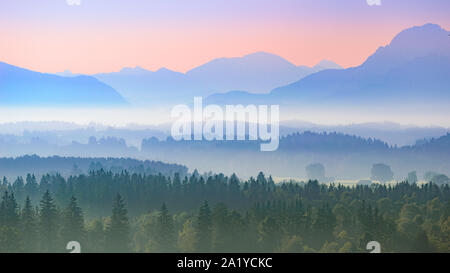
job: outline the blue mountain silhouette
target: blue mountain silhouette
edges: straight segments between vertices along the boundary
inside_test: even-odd
[[[376,103],[397,105],[402,104],[414,105],[428,103],[435,105],[450,105],[450,41],[449,32],[434,24],[427,24],[422,26],[410,28],[401,32],[386,47],[381,47],[360,66],[340,70],[328,69],[309,75],[298,81],[272,90],[268,95],[254,94],[233,91],[229,93],[211,95],[206,101],[210,103],[245,103],[249,102],[258,103],[276,103],[290,105],[331,105],[364,105]]]
[[[427,24],[420,27],[414,27],[403,31],[395,37],[389,45],[381,47],[360,66],[342,70],[326,70],[308,76],[301,80],[286,86],[273,90],[271,95],[282,101],[290,101],[294,100],[310,102],[375,102],[379,101],[406,102],[423,102],[427,101],[434,102],[444,99],[449,103],[450,95],[450,39],[447,31],[435,24]]]
[[[127,104],[125,99],[115,90],[111,87],[90,76],[86,76],[64,77],[55,75],[36,72],[0,62],[0,105],[7,106],[66,106],[70,105],[75,106],[114,106]]]
[[[159,103],[158,104],[192,101],[193,96],[203,96],[235,90],[244,90],[250,92],[261,93],[268,92],[276,87],[294,82],[312,73],[329,68],[340,68],[340,66],[331,61],[323,61],[313,67],[297,66],[276,55],[263,52],[258,52],[241,57],[233,58],[219,58],[197,67],[185,73],[180,73],[163,68],[154,72],[143,69],[139,67],[133,68],[124,68],[119,72],[96,74],[95,77],[118,90],[130,103],[139,104]]]

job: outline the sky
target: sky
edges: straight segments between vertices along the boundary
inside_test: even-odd
[[[436,23],[449,31],[450,27],[450,1],[445,0],[246,0],[40,0],[0,0],[0,61],[41,72],[55,73],[70,70],[74,73],[88,74],[117,71],[124,67],[138,66],[151,70],[156,70],[162,67],[183,72],[216,58],[242,56],[254,52],[263,51],[280,55],[295,64],[312,66],[324,59],[332,60],[345,67],[358,66],[380,46],[388,44],[391,39],[403,29],[427,23]]]

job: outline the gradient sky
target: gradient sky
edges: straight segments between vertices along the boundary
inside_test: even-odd
[[[330,59],[346,67],[359,65],[380,46],[388,43],[397,33],[406,28],[431,22],[441,25],[445,29],[450,30],[450,0],[381,0],[381,6],[369,6],[365,0],[127,0],[81,0],[81,5],[68,5],[66,0],[0,0],[0,61],[42,72],[59,72],[69,69],[75,73],[91,73],[118,71],[122,68],[139,66],[152,70],[164,67],[183,72],[218,57],[233,57],[261,51],[277,54],[298,65],[313,65],[323,59]]]

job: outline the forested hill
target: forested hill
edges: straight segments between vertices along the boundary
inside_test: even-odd
[[[425,140],[419,141],[416,142],[416,145],[402,147],[403,150],[420,151],[426,152],[429,153],[450,154],[450,133],[447,133],[447,134],[438,138],[433,138],[429,140]]]
[[[358,152],[392,152],[397,153],[410,152],[426,154],[445,154],[450,155],[450,133],[437,138],[417,140],[415,145],[404,146],[400,147],[389,145],[384,142],[374,138],[363,138],[358,136],[338,133],[321,133],[306,132],[291,134],[280,139],[280,150],[293,151],[329,152],[331,151],[347,153]]]
[[[55,137],[47,139],[43,136],[28,137],[22,136],[0,135],[0,157],[17,156],[28,154],[36,154],[40,156],[51,156],[56,155],[60,156],[107,157],[131,157],[136,158],[144,152],[152,151],[180,149],[199,150],[205,149],[209,151],[213,149],[236,149],[240,151],[260,151],[260,141],[176,141],[171,137],[161,140],[155,137],[147,138],[141,134],[141,150],[122,138],[113,136],[97,138],[93,136],[85,136],[88,143],[72,140],[70,143],[67,139],[63,140],[71,144],[56,144]],[[336,132],[326,132],[320,133],[307,131],[289,134],[280,138],[278,152],[339,152],[343,153],[378,152],[393,152],[406,151],[434,153],[445,153],[450,154],[450,133],[437,138],[418,140],[415,145],[405,146],[394,146],[375,138],[366,138],[355,135]],[[135,138],[133,144],[137,144],[139,140]]]
[[[41,157],[34,155],[30,156],[25,156],[14,158],[0,158],[0,176],[15,176],[24,175],[28,173],[32,173],[36,175],[40,175],[48,173],[58,173],[62,175],[78,175],[82,173],[87,173],[91,171],[97,171],[101,169],[115,173],[119,173],[123,171],[134,173],[150,175],[151,174],[156,175],[160,173],[163,175],[172,176],[176,173],[184,176],[188,173],[188,168],[182,165],[176,164],[169,164],[158,161],[144,161],[127,158],[91,158],[69,157],[61,157],[57,156],[49,157]]]
[[[295,133],[282,138],[280,141],[280,150],[291,151],[300,151],[323,152],[345,152],[343,153],[374,151],[383,152],[392,149],[388,144],[379,140],[371,138],[366,139],[358,136],[338,133],[321,133],[306,132],[302,133]]]
[[[0,175],[23,175],[27,172],[38,173],[55,171],[65,174],[73,174],[72,167],[76,164],[85,174],[88,170],[93,158],[101,158],[105,157],[146,159],[181,164],[192,170],[197,169],[202,172],[210,171],[229,174],[235,173],[248,177],[256,172],[263,171],[278,177],[305,177],[304,168],[311,163],[321,163],[325,166],[328,176],[346,179],[361,179],[369,176],[371,165],[384,162],[392,167],[395,178],[401,180],[411,171],[416,171],[420,174],[432,171],[449,175],[450,165],[450,133],[438,138],[418,141],[415,145],[398,147],[373,138],[364,138],[353,135],[338,133],[316,133],[307,131],[281,137],[278,150],[273,152],[260,152],[260,141],[176,141],[169,137],[165,140],[154,138],[144,139],[140,148],[130,146],[125,140],[112,137],[98,139],[91,137],[87,143],[72,142],[68,145],[59,145],[37,138],[29,142],[19,137],[12,138],[0,137],[0,157],[13,157],[33,154],[50,158],[43,161],[60,163],[48,163],[44,169],[35,164],[27,164],[29,157],[5,160],[0,167]],[[108,170],[124,167],[133,170],[143,163],[141,161],[123,160],[116,161],[103,159],[98,161]],[[165,164],[158,167],[149,167],[167,174]],[[87,160],[75,159],[71,157],[87,157]],[[68,157],[64,161],[53,156]],[[144,171],[148,168],[144,163]],[[235,160],[238,155],[241,160]]]
[[[446,153],[450,154],[450,133],[437,138],[419,140],[413,145],[399,147],[391,145],[375,138],[364,138],[359,136],[335,132],[327,133],[328,132],[319,133],[308,131],[291,134],[281,137],[279,143],[279,149],[275,152],[312,152],[316,153],[323,152],[358,153],[365,152],[398,152],[411,151],[419,153],[425,152],[430,153]],[[220,148],[259,151],[260,145],[260,141],[187,141],[176,141],[169,137],[165,140],[161,141],[154,137],[142,140],[142,151],[148,150],[165,148],[171,148],[208,149],[222,149]]]
[[[339,133],[324,133],[305,132],[295,133],[281,138],[278,150],[271,152],[260,152],[260,141],[176,141],[170,138],[164,141],[154,138],[143,140],[141,148],[141,153],[154,159],[185,164],[191,169],[198,169],[205,171],[223,172],[229,174],[235,172],[242,176],[250,176],[253,172],[264,171],[278,177],[306,177],[304,170],[307,165],[313,163],[322,163],[325,167],[329,176],[345,179],[360,179],[369,176],[371,166],[376,163],[384,163],[390,165],[394,172],[394,177],[400,180],[406,177],[409,172],[416,171],[421,174],[432,171],[448,174],[450,157],[450,134],[434,139],[419,141],[416,145],[399,147],[390,145],[377,139],[361,137]],[[235,160],[237,155],[241,160]]]
[[[334,132],[330,133],[325,132],[318,133],[306,131],[301,133],[299,132],[287,135],[280,138],[279,143],[279,148],[273,153],[296,152],[312,152],[316,153],[325,152],[357,153],[364,152],[384,152],[394,150],[397,148],[384,142],[373,138],[363,138],[358,136]],[[261,141],[250,141],[246,140],[234,141],[194,141],[186,140],[176,141],[169,136],[165,141],[161,141],[154,137],[149,139],[144,139],[141,146],[143,151],[166,149],[173,149],[206,150],[211,151],[211,149],[220,150],[222,149],[242,151],[260,151],[260,147]]]

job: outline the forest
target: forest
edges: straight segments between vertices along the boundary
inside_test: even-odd
[[[11,178],[33,172],[37,177],[50,172],[57,172],[63,175],[69,175],[92,170],[89,165],[92,161],[100,163],[105,170],[125,170],[150,174],[157,174],[156,167],[162,169],[163,162],[176,163],[181,165],[167,164],[167,169],[161,172],[165,175],[172,175],[177,172],[184,177],[183,165],[191,170],[197,169],[202,172],[211,171],[228,175],[235,173],[241,177],[249,178],[262,170],[276,177],[289,177],[306,178],[305,166],[312,163],[322,163],[326,168],[327,176],[342,180],[356,180],[368,178],[372,164],[383,163],[391,166],[396,180],[403,180],[410,171],[416,171],[421,178],[426,172],[432,171],[450,176],[449,170],[450,150],[450,134],[435,138],[417,140],[414,145],[404,146],[395,146],[374,138],[367,138],[339,133],[326,133],[303,132],[285,135],[280,138],[279,149],[273,152],[260,152],[260,141],[176,141],[171,137],[161,140],[155,137],[139,139],[137,135],[132,142],[114,137],[98,138],[86,135],[84,142],[71,141],[65,140],[66,144],[57,144],[57,136],[49,137],[52,141],[43,137],[12,137],[0,136],[0,174]],[[80,170],[72,170],[75,164]],[[133,142],[136,146],[130,146]],[[237,156],[241,160],[235,160]]]
[[[129,158],[114,158],[110,157],[106,158],[101,158],[73,157],[74,156],[66,157],[55,156],[47,157],[40,157],[36,155],[24,155],[24,156],[4,158],[0,156],[0,172],[3,176],[10,177],[16,177],[28,173],[33,173],[37,176],[41,176],[50,173],[57,173],[66,176],[79,174],[102,169],[114,172],[120,172],[125,170],[132,173],[151,174],[160,174],[172,176],[176,173],[184,177],[188,172],[188,168],[182,165],[165,163],[160,161],[140,160]]]
[[[235,175],[211,174],[200,175],[198,171],[186,176],[137,173],[131,173],[125,170],[117,173],[101,169],[65,178],[57,174],[43,175],[39,181],[32,173],[9,182],[6,177],[1,181],[0,228],[0,252],[68,252],[65,245],[70,241],[79,241],[82,252],[281,252],[305,253],[314,252],[368,252],[365,245],[370,241],[379,241],[382,252],[450,252],[450,189],[448,184],[438,185],[433,183],[419,184],[406,181],[393,185],[380,184],[347,186],[336,184],[321,184],[313,180],[303,183],[294,182],[274,183],[273,178],[262,173],[243,181]]]

